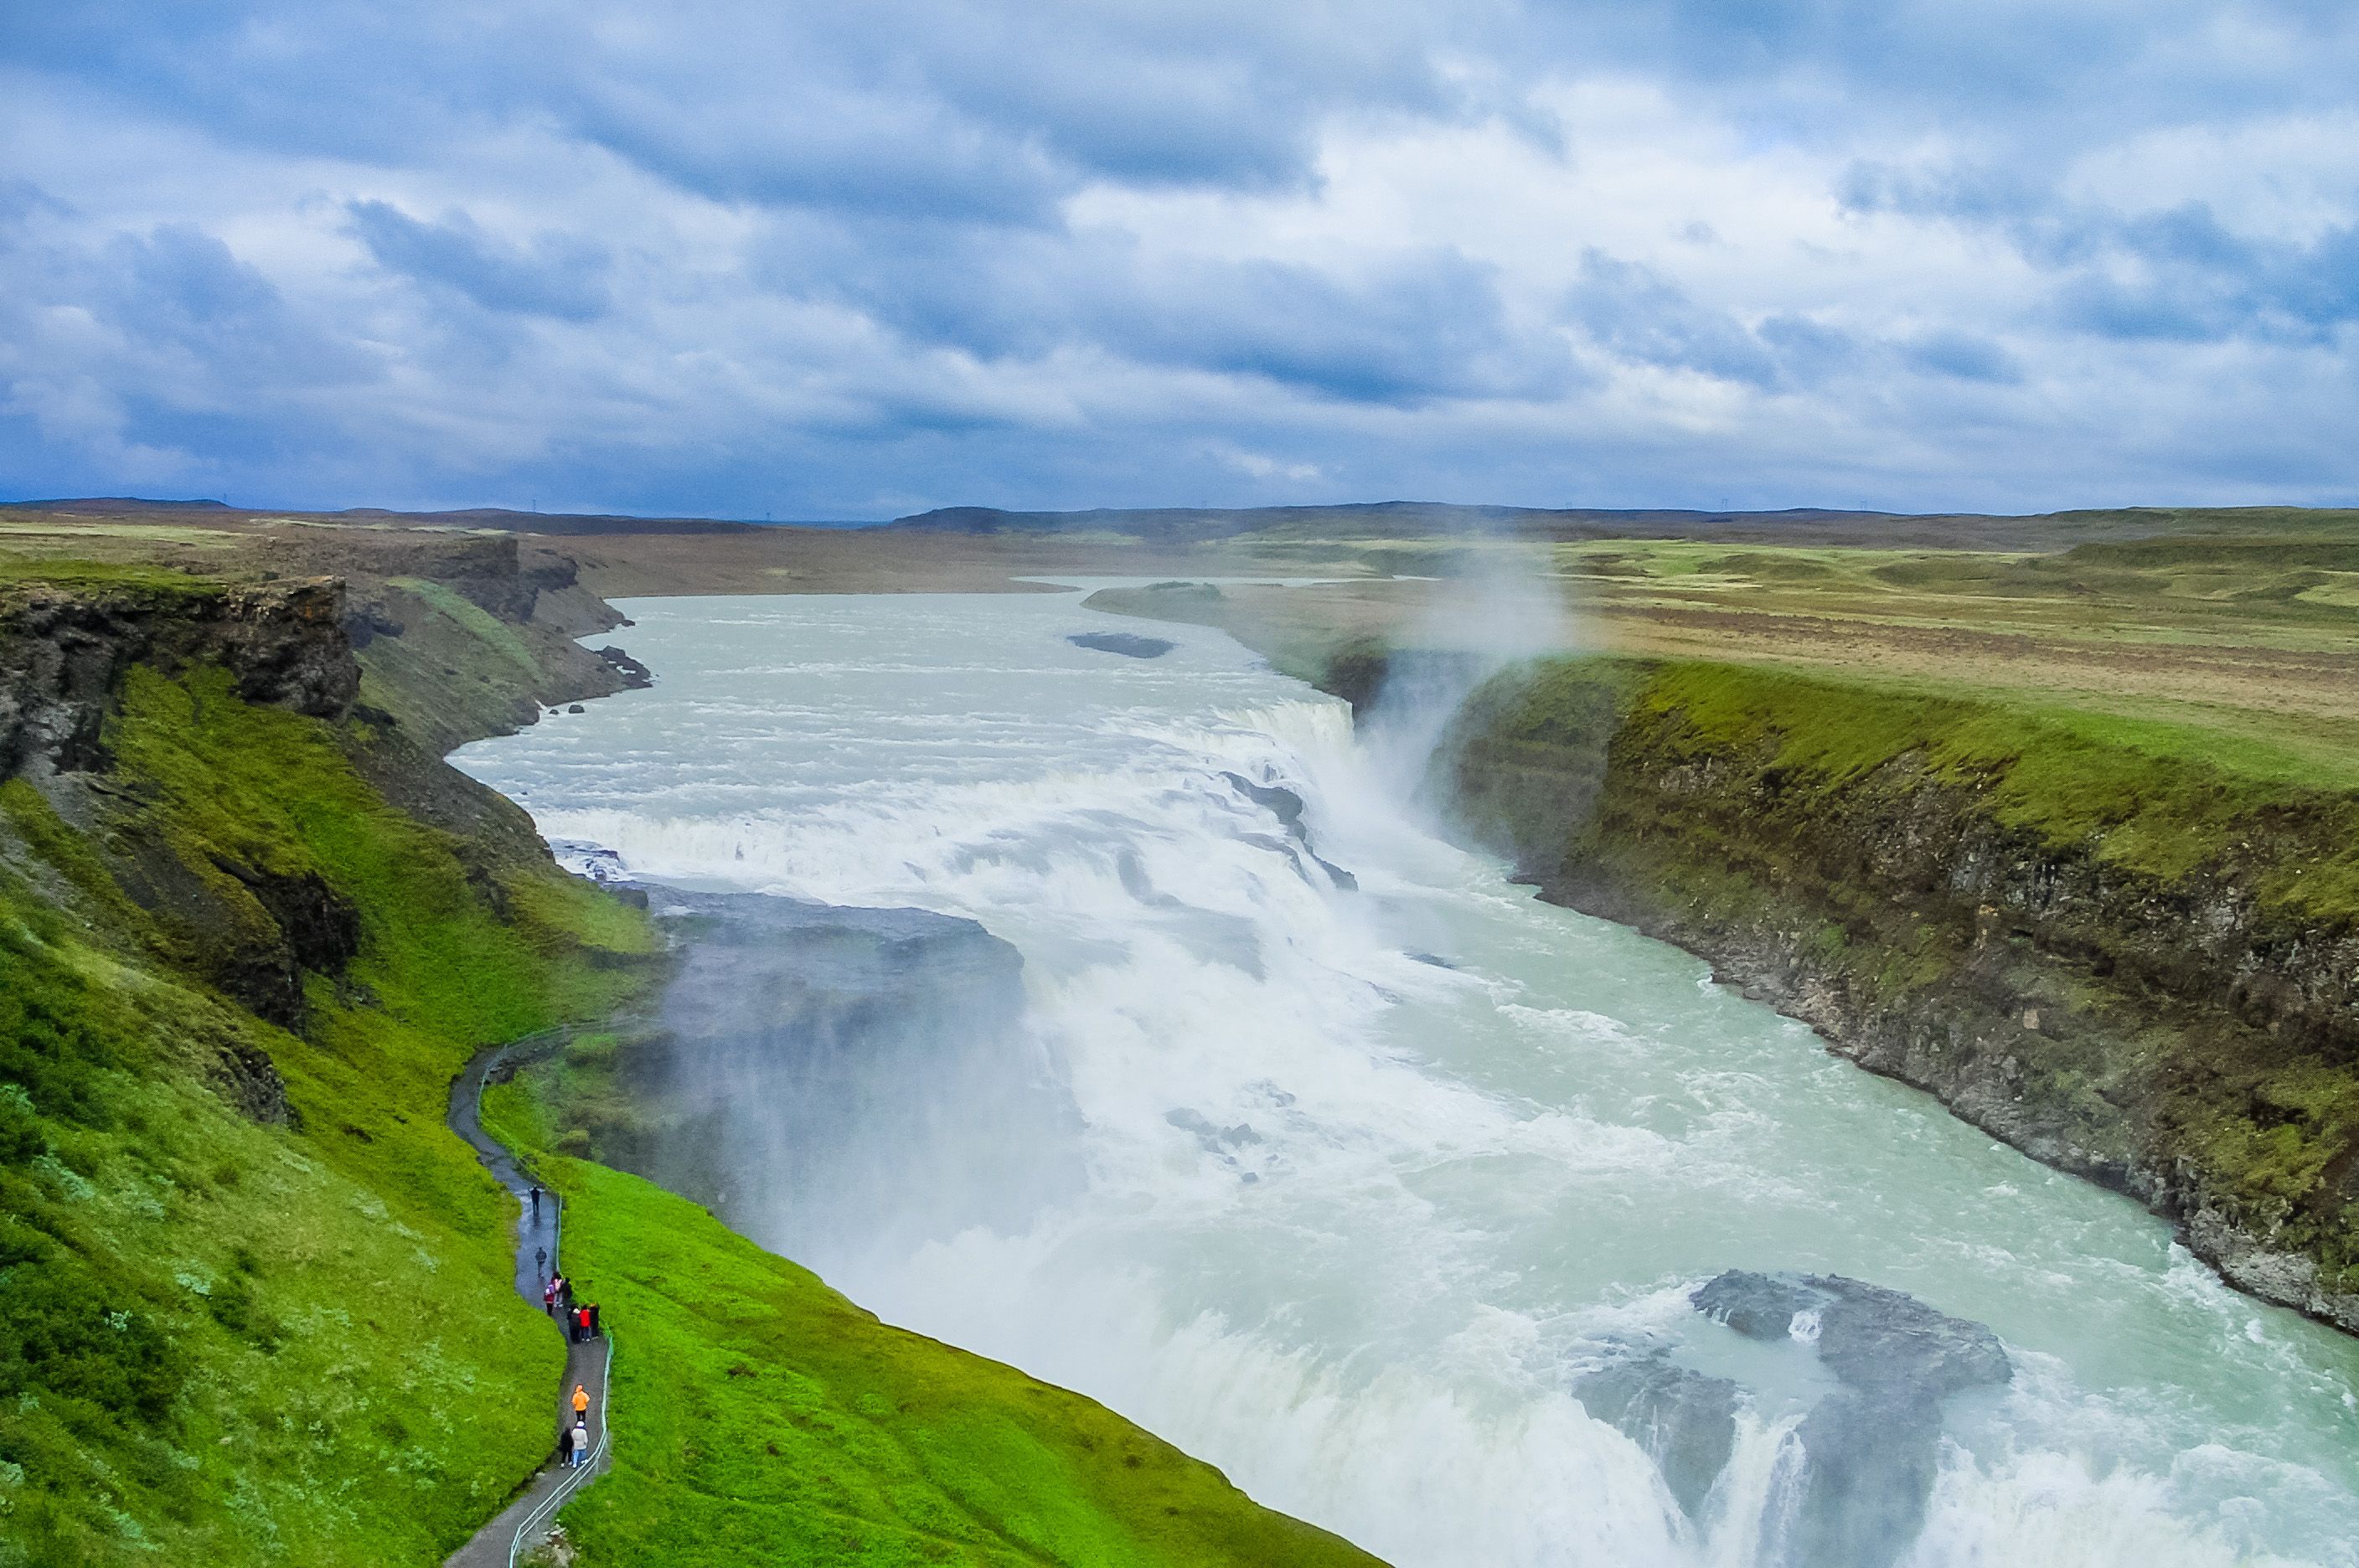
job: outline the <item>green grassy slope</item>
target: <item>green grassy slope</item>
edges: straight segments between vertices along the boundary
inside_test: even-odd
[[[534,622],[518,624],[497,617],[451,586],[411,576],[398,576],[372,587],[373,599],[403,626],[400,635],[373,637],[360,651],[363,702],[395,715],[402,730],[422,746],[441,753],[480,735],[505,732],[533,722],[539,704],[582,691],[584,666],[591,664],[560,628]],[[594,693],[614,689],[606,682],[589,688]]]
[[[442,1124],[448,1083],[475,1045],[603,1009],[643,978],[651,939],[636,916],[532,857],[503,858],[392,809],[365,778],[383,735],[242,702],[218,670],[173,680],[135,669],[108,726],[102,813],[77,827],[20,779],[0,787],[0,1565],[429,1563],[464,1538],[544,1454],[547,1396],[561,1351],[509,1286],[508,1203]],[[299,971],[303,1004],[293,1029],[265,1021],[211,982],[281,939],[280,920],[255,890],[315,886],[353,918],[348,959]]]
[[[549,1181],[567,1194],[568,1270],[614,1327],[614,1472],[562,1513],[583,1568],[736,1568],[742,1564],[1062,1564],[1104,1568],[1237,1564],[1373,1564],[1375,1560],[1331,1535],[1256,1506],[1219,1474],[1089,1400],[1006,1367],[879,1323],[809,1273],[732,1234],[706,1211],[637,1178],[580,1160],[544,1157]],[[548,1127],[526,1080],[487,1093],[486,1125],[517,1147],[547,1146]]]
[[[1590,659],[1555,661],[1482,711],[1486,746],[1595,748],[1629,715],[1677,716],[1694,755],[1740,756],[1776,775],[1790,801],[1816,792],[1821,808],[1788,804],[1798,815],[1833,815],[1835,793],[1902,756],[1919,759],[1930,779],[1972,788],[1992,819],[2061,850],[2088,849],[2103,863],[2163,879],[2178,877],[2255,839],[2264,825],[2286,833],[2299,819],[2309,831],[2262,847],[2245,866],[2259,907],[2300,918],[2359,921],[2359,791],[2319,785],[2301,759],[2263,742],[2231,743],[2211,729],[1880,683],[1850,681],[1747,665]]]

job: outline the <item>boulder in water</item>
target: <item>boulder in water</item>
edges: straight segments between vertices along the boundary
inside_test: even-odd
[[[1208,1152],[1224,1156],[1230,1149],[1259,1144],[1264,1140],[1249,1124],[1241,1123],[1226,1128],[1219,1127],[1201,1113],[1190,1108],[1182,1107],[1167,1112],[1165,1119],[1170,1125],[1192,1135]]]
[[[1754,1340],[1777,1340],[1788,1336],[1795,1317],[1821,1302],[1823,1297],[1801,1285],[1799,1276],[1766,1274],[1744,1270],[1729,1270],[1709,1281],[1691,1294],[1690,1301],[1697,1310]]]
[[[1235,772],[1223,771],[1220,776],[1235,789],[1256,804],[1272,812],[1290,833],[1307,842],[1307,832],[1302,822],[1306,808],[1301,797],[1293,790],[1278,786],[1257,784]]]
[[[595,650],[596,656],[615,670],[625,689],[644,689],[653,686],[653,676],[647,667],[620,648],[610,645]],[[627,626],[635,624],[625,620],[623,625]]]
[[[1730,1270],[1707,1282],[1690,1296],[1697,1310],[1755,1339],[1785,1338],[1804,1313],[1815,1313],[1813,1342],[1818,1358],[1845,1384],[1864,1390],[1899,1386],[1945,1394],[1978,1385],[2004,1382],[2011,1376],[2011,1366],[1995,1335],[1984,1324],[1947,1315],[1906,1293],[1842,1277]]]

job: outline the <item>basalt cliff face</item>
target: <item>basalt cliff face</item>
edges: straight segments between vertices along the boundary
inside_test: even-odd
[[[39,583],[27,584],[0,598],[0,777],[86,772],[104,763],[102,727],[107,706],[128,669],[140,663],[168,671],[213,663],[230,671],[241,698],[321,717],[341,717],[359,693],[360,671],[345,632],[346,593],[342,581],[330,578],[250,585],[126,586],[98,592]]]
[[[2146,755],[1985,707],[1738,669],[1571,660],[1485,688],[1459,713],[1435,778],[1468,829],[1514,860],[1549,899],[1631,925],[1705,956],[1724,981],[1815,1027],[1843,1056],[1935,1094],[1958,1115],[2042,1160],[2127,1193],[2179,1224],[2190,1247],[2245,1290],[2359,1333],[2359,800],[2328,790],[2243,779],[2189,760]]]

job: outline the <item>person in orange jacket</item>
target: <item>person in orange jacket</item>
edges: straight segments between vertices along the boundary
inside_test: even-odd
[[[585,1386],[578,1382],[571,1398],[572,1407],[578,1421],[586,1419],[586,1412],[590,1403],[590,1399]]]

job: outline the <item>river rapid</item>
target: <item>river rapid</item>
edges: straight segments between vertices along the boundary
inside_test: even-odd
[[[2013,1376],[1949,1398],[1927,1450],[1931,1481],[1897,1560],[1911,1565],[2359,1564],[2359,1345],[2224,1289],[2138,1207],[1998,1147],[1922,1095],[1829,1057],[1808,1029],[1714,985],[1699,960],[1622,928],[1539,903],[1494,860],[1446,843],[1357,741],[1343,706],[1270,670],[1222,634],[1102,616],[1060,594],[631,600],[630,646],[659,682],[462,751],[455,763],[524,803],[551,842],[601,845],[650,881],[967,918],[1023,958],[1018,1027],[940,1050],[996,1083],[940,1110],[917,1149],[904,1117],[844,1116],[834,1138],[924,1178],[848,1200],[746,1172],[730,1217],[885,1317],[1092,1395],[1224,1471],[1258,1500],[1335,1530],[1398,1565],[1774,1565],[1792,1561],[1799,1422],[1832,1388],[1800,1318],[1788,1344],[1750,1340],[1697,1313],[1689,1293],[1723,1269],[1797,1270],[1873,1281],[1996,1332]],[[1736,1383],[1734,1440],[1707,1495],[1680,1501],[1645,1444],[1587,1412],[1576,1384],[1635,1356]],[[1177,646],[1151,659],[1073,646],[1071,634],[1149,632]],[[945,1185],[1007,1197],[986,1222],[928,1201]],[[873,1103],[924,1090],[901,1056]]]

